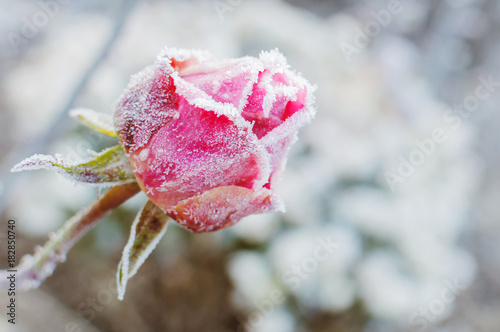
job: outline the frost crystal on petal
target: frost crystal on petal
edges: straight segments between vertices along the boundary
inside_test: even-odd
[[[174,219],[182,226],[191,231],[196,232],[205,232],[216,231],[230,226],[234,224],[244,217],[253,214],[277,211],[284,211],[284,206],[279,198],[274,195],[271,191],[264,189],[256,191],[236,186],[217,187],[198,196],[193,197],[180,202],[169,214]]]
[[[236,60],[223,60],[213,61],[197,65],[189,74],[183,73],[182,79],[190,83],[203,91],[217,103],[227,103],[231,104],[237,109],[239,114],[247,102],[247,98],[251,92],[252,85],[257,82],[259,72],[263,70],[262,63],[255,58],[247,57]]]
[[[118,103],[115,115],[115,125],[118,131],[122,143],[128,152],[132,152],[144,146],[156,131],[176,116],[178,103],[178,96],[175,92],[175,88],[173,80],[165,71],[155,71],[154,67],[149,67],[137,75],[132,78],[130,84]]]
[[[285,122],[296,113],[302,113],[300,117],[304,117],[309,119],[313,117],[314,113],[312,106],[312,94],[313,90],[309,83],[298,74],[291,70],[284,57],[279,51],[275,50],[268,52],[262,52],[258,60],[262,63],[263,69],[259,74],[258,80],[253,86],[252,92],[248,99],[246,106],[243,108],[242,115],[247,121],[252,123],[254,133],[260,138],[262,138],[281,126]],[[295,131],[290,132],[291,135],[301,127],[305,122],[296,122]]]
[[[214,114],[192,106],[183,100],[180,106],[180,118],[163,127],[151,140],[146,157],[143,149],[131,154],[131,163],[136,169],[136,175],[139,182],[145,191],[155,188],[149,197],[161,206],[175,206],[179,201],[213,188],[219,186],[236,185],[252,189],[262,187],[267,181],[270,174],[270,161],[267,151],[262,147],[249,129],[243,130],[234,125],[227,117]]]
[[[304,87],[300,96],[301,102],[289,103],[291,107],[300,108],[284,120],[285,121],[279,126],[275,128],[264,136],[261,141],[266,147],[274,144],[280,140],[297,133],[300,128],[308,124],[314,118],[316,111],[313,105],[315,100],[313,93],[315,91],[316,87],[311,86],[307,81],[301,78],[297,78],[298,81],[302,83]]]
[[[115,117],[121,142],[130,154],[130,161],[139,184],[148,197],[164,210],[179,214],[177,220],[187,228],[198,231],[212,231],[233,223],[239,215],[238,207],[242,208],[241,217],[249,210],[244,207],[253,206],[256,211],[261,211],[249,201],[263,196],[261,191],[266,189],[269,197],[285,166],[287,152],[296,139],[298,129],[309,122],[314,116],[312,88],[300,75],[291,70],[284,56],[277,50],[261,53],[259,58],[245,57],[234,59],[215,59],[207,52],[166,48],[158,57],[154,66],[147,69],[134,79],[118,106]],[[222,202],[222,192],[236,195],[242,204],[229,203]],[[211,211],[220,211],[212,216],[198,210],[198,205],[204,206]],[[259,202],[264,210],[266,206],[275,206],[276,198],[272,204],[264,199]],[[212,225],[200,227],[204,220]],[[215,195],[213,199],[207,196],[209,192]],[[190,222],[198,225],[189,228]],[[180,211],[179,202],[184,202]],[[213,210],[216,205],[221,209]],[[234,188],[221,190],[217,188]]]

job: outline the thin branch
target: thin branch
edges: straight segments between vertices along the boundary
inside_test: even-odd
[[[61,229],[47,241],[45,246],[37,248],[34,255],[27,255],[22,258],[19,267],[12,269],[17,271],[16,277],[17,289],[23,289],[36,288],[43,281],[52,274],[58,263],[64,262],[67,253],[75,243],[93,227],[98,221],[112,210],[120,205],[140,191],[140,189],[136,182],[113,187],[102,197],[99,200],[82,210],[76,215],[67,221]],[[0,288],[8,288],[9,281],[6,279],[9,274],[8,270],[0,270]]]

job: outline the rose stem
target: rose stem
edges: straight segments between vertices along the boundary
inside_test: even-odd
[[[48,240],[43,247],[38,247],[35,251],[35,255],[27,255],[22,258],[20,264],[12,270],[17,270],[16,279],[17,289],[29,289],[38,287],[41,282],[51,275],[55,269],[57,264],[64,261],[67,253],[75,243],[93,227],[98,221],[112,210],[120,205],[140,191],[139,187],[136,182],[128,184],[120,185],[113,187],[94,203],[83,209],[78,213],[67,221],[54,235],[50,236]],[[10,274],[9,270],[0,270],[0,288],[9,288],[9,281],[7,278]]]

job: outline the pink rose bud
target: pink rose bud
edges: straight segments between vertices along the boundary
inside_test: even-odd
[[[315,112],[313,106],[313,89],[307,81],[289,68],[285,58],[278,51],[262,52],[258,58],[246,57],[235,59],[214,59],[205,52],[174,49],[167,49],[159,55],[155,65],[146,69],[134,77],[119,102],[115,114],[115,123],[121,143],[126,149],[138,183],[149,198],[182,226],[194,232],[205,232],[218,230],[234,224],[247,215],[285,209],[274,191],[285,165],[287,152],[296,138],[299,128],[311,121]]]

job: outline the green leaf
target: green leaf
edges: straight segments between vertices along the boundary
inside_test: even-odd
[[[135,275],[139,268],[154,249],[166,231],[169,218],[164,212],[151,201],[148,201],[136,218],[132,226],[129,239],[123,251],[121,260],[119,264],[117,275],[118,299],[123,300],[128,280]]]
[[[11,171],[16,172],[44,169],[49,170],[53,170],[64,175],[72,180],[82,183],[100,186],[111,186],[133,182],[135,181],[135,177],[127,156],[122,146],[120,145],[105,150],[88,161],[80,163],[70,163],[63,160],[61,156],[57,155],[55,157],[36,154],[24,160],[15,166]]]
[[[79,109],[75,109],[70,111],[70,116],[77,118],[84,125],[90,128],[109,136],[116,137],[117,135],[115,130],[112,116],[107,114],[88,109],[81,108]]]

